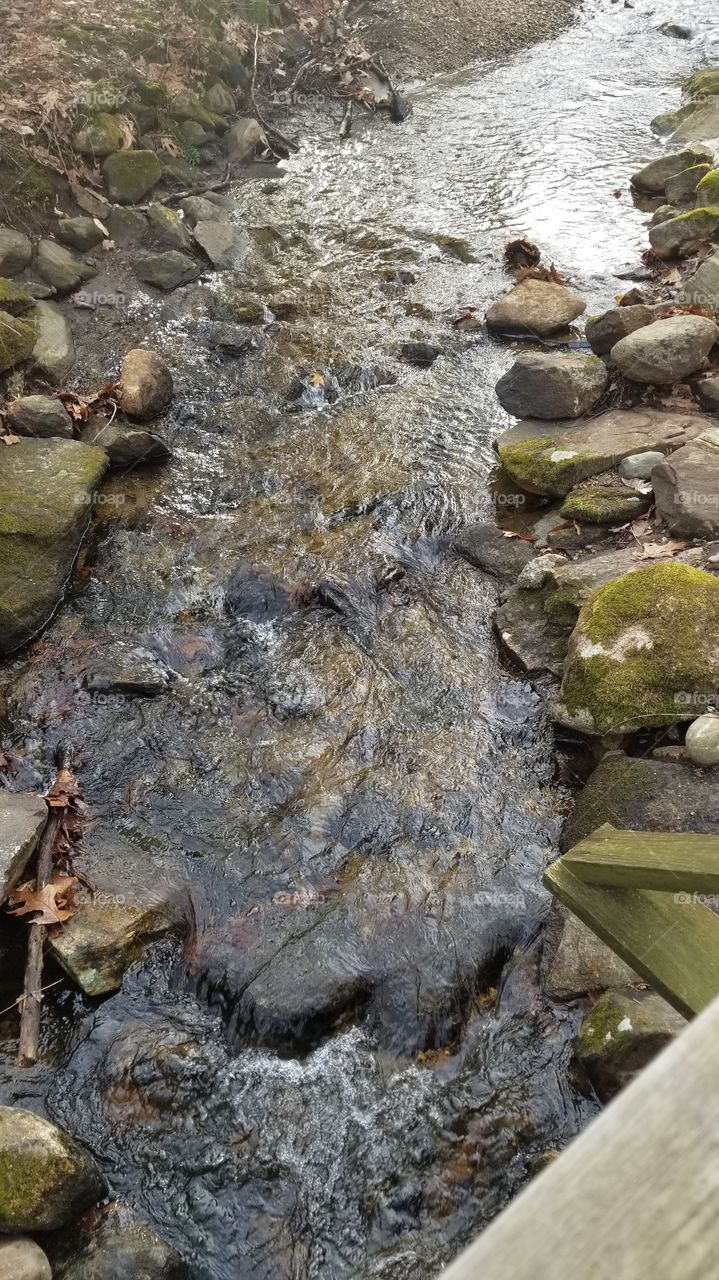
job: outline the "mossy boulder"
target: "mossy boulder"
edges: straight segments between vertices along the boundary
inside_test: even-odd
[[[68,1224],[106,1195],[108,1185],[89,1154],[67,1134],[53,1124],[26,1110],[3,1106],[0,1110],[0,1232],[11,1232],[56,1230]]]
[[[610,475],[605,477],[598,477],[573,489],[563,503],[560,513],[563,519],[599,525],[622,523],[632,519],[648,510],[652,502],[651,497],[633,491],[622,483],[618,477]]]
[[[99,112],[93,119],[76,132],[73,140],[75,148],[83,155],[100,158],[106,157],[121,148],[123,140],[123,132],[116,119],[110,114],[106,112]]]
[[[575,1044],[576,1057],[588,1075],[599,1097],[606,1102],[630,1082],[668,1043],[685,1029],[687,1021],[656,993],[625,988],[607,991],[584,1020]]]
[[[48,238],[42,238],[38,244],[36,260],[36,268],[41,277],[61,294],[73,292],[82,284],[97,274],[96,268],[79,259],[67,248]]]
[[[155,152],[151,150],[133,150],[113,153],[105,160],[103,171],[110,199],[120,204],[131,204],[140,200],[157,185],[162,175],[162,166]]]
[[[29,265],[32,255],[32,245],[30,239],[23,233],[10,228],[0,227],[0,274],[4,277],[17,275]]]
[[[27,293],[23,287],[4,277],[0,277],[0,309],[12,315],[21,315],[29,310],[34,304],[34,299]]]
[[[636,189],[644,194],[655,195],[664,195],[666,183],[674,176],[693,165],[713,162],[713,153],[705,147],[691,146],[676,152],[661,156],[654,160],[632,175],[631,182]]]
[[[93,495],[108,465],[105,453],[72,440],[56,438],[44,439],[24,438],[4,452],[0,483],[0,653],[11,652],[37,632],[49,618],[58,604],[88,523]]]
[[[719,236],[719,206],[696,208],[649,228],[649,239],[653,250],[660,259],[667,259],[689,257],[703,242],[716,240]]]
[[[670,725],[692,716],[687,707],[704,695],[715,695],[719,684],[719,581],[709,573],[684,563],[662,562],[627,575],[601,588],[583,607],[571,638],[555,718],[562,724],[587,733],[620,733]]]
[[[147,211],[147,218],[151,229],[154,242],[160,247],[170,249],[190,249],[192,241],[188,231],[176,212],[170,208],[159,203],[151,203]]]
[[[13,316],[7,311],[0,309],[0,373],[4,372],[29,358],[35,345],[37,335],[35,326],[32,322]]]
[[[696,188],[696,208],[719,207],[719,169],[709,169],[701,178]]]

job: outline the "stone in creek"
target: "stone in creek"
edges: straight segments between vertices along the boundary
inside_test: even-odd
[[[463,528],[453,539],[453,546],[461,556],[475,566],[497,577],[513,582],[528,563],[534,559],[534,552],[531,542],[518,538],[507,538],[494,522],[480,522]]]
[[[509,592],[505,601],[497,610],[494,621],[495,632],[503,649],[524,672],[537,672],[548,671],[557,676],[561,676],[568,643],[567,630],[556,628],[545,612],[546,591],[515,587]]]
[[[442,348],[423,342],[408,342],[402,344],[400,353],[403,360],[407,363],[428,369],[442,353]]]
[[[93,218],[87,217],[75,217],[61,220],[58,225],[56,234],[59,240],[64,244],[83,252],[87,252],[99,244],[106,238],[104,232]]]
[[[234,162],[240,162],[250,159],[258,146],[266,142],[264,131],[255,118],[240,118],[231,126],[226,135],[225,142],[230,160]]]
[[[189,1280],[189,1272],[179,1255],[138,1218],[133,1209],[119,1202],[114,1202],[52,1242],[54,1280]]]
[[[704,767],[712,767],[719,764],[719,716],[710,714],[704,714],[691,723],[687,731],[685,742],[686,751],[694,764]],[[719,694],[717,699],[719,703]]]
[[[0,275],[4,277],[12,277],[23,271],[29,264],[32,257],[32,243],[26,234],[8,228],[0,227]]]
[[[694,204],[699,183],[708,173],[712,172],[711,164],[706,163],[693,165],[670,178],[665,185],[665,193],[669,205]]]
[[[653,469],[664,461],[664,455],[656,450],[631,455],[621,461],[618,467],[618,473],[624,480],[650,480]]]
[[[32,395],[19,398],[10,404],[7,409],[8,423],[14,433],[21,435],[44,437],[60,436],[69,439],[73,438],[72,420],[58,399],[41,395]]]
[[[586,323],[586,338],[596,355],[606,355],[623,338],[634,331],[652,323],[656,317],[655,307],[648,305],[615,307],[600,315],[589,318]]]
[[[28,863],[36,848],[39,837],[45,825],[48,812],[46,804],[42,798],[34,794],[1,790],[0,795],[0,899],[4,899],[19,882]]]
[[[606,367],[598,357],[563,353],[544,354],[527,352],[519,355],[514,364],[496,384],[496,394],[503,408],[509,413],[519,418],[529,417],[552,420],[581,417],[596,405],[608,385],[609,377]]]
[[[153,240],[159,247],[164,248],[187,250],[191,250],[191,238],[189,232],[175,211],[159,203],[151,203],[147,210],[147,217]]]
[[[694,304],[705,307],[711,310],[719,310],[719,251],[716,251],[701,264],[685,283],[678,296],[678,302]]]
[[[577,1060],[584,1069],[600,1099],[606,1102],[629,1083],[651,1060],[687,1026],[687,1021],[655,992],[624,988],[605,992],[584,1020],[575,1044]]]
[[[88,523],[93,495],[107,467],[107,456],[100,451],[71,440],[23,438],[4,453],[0,482],[0,653],[10,652],[34,635],[46,623],[58,604]]]
[[[147,946],[168,934],[186,935],[191,927],[192,909],[186,885],[175,872],[154,868],[146,851],[135,847],[113,833],[95,828],[83,850],[83,870],[96,888],[93,896],[83,888],[76,893],[77,912],[49,942],[50,953],[75,983],[89,996],[103,995],[120,988],[125,973],[141,956]]]
[[[146,429],[133,426],[94,415],[82,429],[81,436],[83,443],[94,446],[104,451],[108,458],[112,469],[133,468],[139,465],[165,461],[171,456],[171,451],[163,439],[158,435]]]
[[[548,617],[558,625],[572,629],[575,625],[581,608],[598,589],[628,574],[642,569],[647,563],[637,560],[633,547],[627,547],[571,561],[564,560],[563,565],[550,565],[548,574],[553,590],[546,595],[545,610]],[[694,548],[680,553],[681,562],[701,567],[703,562],[702,549]]]
[[[693,396],[704,409],[715,414],[719,414],[719,374],[703,374],[691,381],[690,385]]]
[[[154,352],[139,347],[128,352],[123,361],[119,380],[122,408],[130,417],[143,421],[158,417],[165,412],[171,403],[173,392],[172,374],[164,360]]]
[[[591,419],[567,425],[525,420],[501,435],[497,444],[500,460],[511,476],[523,489],[553,497],[565,497],[573,487],[592,476],[608,470],[630,454],[650,450],[664,452],[680,447],[711,425],[711,420],[692,414],[659,411],[651,409],[627,410],[610,410]]]
[[[709,353],[719,339],[719,327],[708,317],[693,315],[676,315],[658,321],[625,337],[611,349],[611,359],[623,374],[632,381],[650,384],[666,384],[685,379],[702,368]]]
[[[712,145],[719,136],[719,100],[715,98],[709,101],[687,104],[674,113],[673,132],[672,140],[676,142],[686,142],[697,143],[706,142]]]
[[[688,40],[692,39],[692,30],[684,25],[671,22],[664,22],[658,29],[661,34],[671,38],[683,40]]]
[[[0,373],[5,372],[28,359],[31,355],[36,342],[37,332],[31,316],[28,320],[13,316],[9,313],[0,309]]]
[[[657,257],[664,260],[691,256],[706,241],[715,241],[719,235],[719,208],[695,209],[650,228],[649,233],[650,244]]]
[[[61,383],[74,366],[76,359],[75,346],[69,321],[55,303],[48,301],[37,301],[32,314],[36,328],[37,336],[32,352],[33,363],[38,369],[55,383]]]
[[[162,166],[155,152],[151,150],[128,150],[114,153],[107,158],[103,166],[103,171],[110,199],[119,204],[132,204],[140,200],[156,186],[162,175]]]
[[[85,688],[92,693],[117,693],[149,697],[155,697],[167,690],[170,682],[167,669],[152,652],[140,646],[134,646],[125,642],[117,642],[113,645],[102,647],[101,656],[86,673],[84,680]]]
[[[208,199],[202,196],[190,196],[180,201],[180,207],[184,213],[188,226],[193,227],[199,222],[210,222],[214,221],[229,222],[229,215],[226,210],[216,205]]]
[[[27,1237],[21,1236],[14,1236],[0,1241],[0,1276],[5,1280],[52,1280],[52,1272],[48,1258],[39,1245]]]
[[[590,993],[633,984],[640,980],[622,960],[570,911],[558,903],[554,903],[546,926],[542,957],[542,965],[544,972],[544,992],[552,998],[559,1000],[573,1000]]]
[[[708,427],[696,439],[665,459],[651,473],[657,511],[664,519],[672,533],[701,538],[716,537],[719,532],[719,427]]]
[[[652,227],[676,218],[677,214],[677,210],[675,206],[669,205],[663,205],[656,209],[653,213],[649,223],[650,227]]]
[[[75,257],[68,249],[52,240],[42,239],[38,245],[35,266],[41,277],[61,294],[69,293],[77,289],[79,285],[95,276],[97,272],[96,268],[91,266]]]
[[[52,1123],[20,1108],[0,1106],[0,1163],[3,1171],[0,1195],[0,1231],[5,1233],[53,1231],[67,1225],[105,1196],[108,1186],[89,1154],[67,1134]]]
[[[505,334],[518,333],[545,337],[564,330],[586,310],[586,300],[563,286],[550,282],[529,279],[517,285],[491,306],[485,318],[488,330]]]
[[[651,494],[640,494],[627,487],[618,477],[609,474],[598,476],[574,488],[566,498],[560,511],[563,519],[602,525],[619,524],[624,523],[647,511],[652,504]]]
[[[170,291],[196,280],[201,272],[200,265],[194,260],[178,250],[173,250],[158,254],[145,256],[137,261],[135,271],[140,280],[166,291]]]
[[[631,183],[638,190],[649,195],[664,194],[667,181],[684,170],[694,165],[705,163],[711,164],[713,160],[713,153],[705,147],[692,146],[677,152],[662,156],[648,164],[632,176]]]
[[[194,238],[216,269],[225,270],[240,266],[251,252],[252,242],[247,232],[224,222],[213,220],[211,221],[197,221],[193,232]]]

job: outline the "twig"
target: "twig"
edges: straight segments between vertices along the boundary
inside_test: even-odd
[[[347,138],[351,132],[353,120],[353,102],[351,99],[347,105],[339,132],[339,137],[342,139]]]

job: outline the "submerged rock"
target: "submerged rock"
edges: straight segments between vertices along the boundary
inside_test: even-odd
[[[677,174],[696,164],[705,163],[712,164],[714,154],[706,148],[692,146],[677,152],[659,157],[634,174],[631,179],[632,185],[638,190],[649,195],[664,194],[667,182]]]
[[[9,405],[7,411],[8,423],[15,434],[39,437],[59,436],[69,439],[73,438],[72,421],[59,399],[41,395],[32,395],[19,398]]]
[[[46,1254],[33,1240],[23,1236],[14,1236],[0,1241],[0,1277],[4,1280],[52,1280],[52,1271]]]
[[[107,1186],[104,1178],[87,1152],[67,1134],[53,1124],[28,1111],[18,1108],[2,1106],[0,1110],[0,1161],[3,1173],[0,1189],[0,1232],[51,1231],[67,1225],[106,1194]]]
[[[495,332],[509,334],[518,333],[546,337],[565,329],[587,309],[585,300],[565,287],[551,282],[528,279],[517,285],[491,306],[486,316],[487,329]]]
[[[628,335],[611,349],[611,359],[625,376],[636,382],[655,384],[668,384],[688,377],[702,368],[709,353],[719,339],[719,327],[708,317],[693,315],[675,315],[655,322]]]
[[[75,257],[68,249],[54,241],[43,238],[38,245],[35,267],[44,280],[55,288],[59,294],[69,293],[75,290],[81,284],[97,274],[96,268],[90,266]]]
[[[35,850],[49,813],[44,800],[35,794],[1,790],[0,795],[0,900],[4,899],[19,882],[27,865]]]
[[[684,213],[650,228],[649,233],[650,244],[656,255],[662,259],[682,258],[690,256],[706,241],[715,241],[719,235],[719,208],[700,208]]]
[[[128,416],[143,421],[158,417],[164,413],[171,403],[173,392],[172,374],[164,360],[154,352],[140,348],[135,348],[127,353],[123,361],[119,381],[122,408]]]
[[[9,228],[0,227],[0,276],[11,277],[20,273],[28,266],[32,257],[32,245],[28,236],[22,233]]]
[[[598,402],[608,385],[609,377],[606,367],[596,356],[583,356],[567,353],[546,354],[525,353],[519,355],[514,364],[496,385],[496,393],[503,409],[517,417],[547,419],[577,418],[587,413]]]
[[[508,593],[507,598],[497,611],[494,620],[494,629],[502,648],[522,670],[530,673],[548,671],[559,677],[562,672],[568,644],[567,631],[555,625],[545,610],[546,592],[532,588],[526,589],[516,587]]]
[[[195,280],[200,274],[200,266],[196,261],[178,250],[172,250],[159,254],[146,256],[138,260],[135,267],[136,273],[140,279],[158,288],[169,291]]]
[[[546,930],[543,952],[544,990],[552,999],[563,1000],[576,999],[589,993],[630,985],[640,980],[622,960],[570,911],[554,902]]]
[[[719,532],[719,427],[708,427],[694,440],[665,459],[652,471],[652,483],[658,513],[663,517],[672,532],[693,537],[715,537]]]
[[[51,380],[60,384],[74,366],[76,359],[75,346],[69,322],[56,303],[48,301],[37,301],[32,314],[36,330],[36,338],[32,353],[33,364]]]
[[[94,415],[82,429],[81,436],[83,443],[97,447],[105,452],[112,468],[134,468],[138,465],[166,461],[171,455],[171,451],[163,439],[154,432]]]
[[[686,735],[685,744],[688,755],[694,764],[704,767],[712,767],[719,764],[719,715],[713,714],[706,714],[699,717],[690,725]],[[719,693],[716,700],[719,702]]]
[[[622,339],[636,330],[652,323],[656,317],[655,307],[649,305],[615,307],[600,315],[589,318],[586,323],[586,338],[596,355],[605,355]]]
[[[666,1045],[684,1030],[688,1022],[656,993],[628,988],[605,993],[584,1020],[576,1042],[576,1055],[601,1100],[606,1102],[629,1083]]]
[[[127,150],[115,153],[107,158],[103,166],[103,172],[111,200],[119,204],[131,204],[140,200],[156,186],[162,175],[162,166],[155,152],[150,150]]]
[[[53,1280],[188,1280],[189,1274],[180,1256],[141,1221],[129,1206],[116,1202],[102,1208],[98,1214],[53,1243]]]
[[[168,670],[153,653],[142,647],[123,642],[119,642],[103,648],[102,655],[86,673],[84,683],[89,692],[109,692],[148,697],[154,697],[166,691],[170,683]]]

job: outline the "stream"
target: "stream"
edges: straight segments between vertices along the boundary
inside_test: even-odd
[[[646,217],[631,205],[628,175],[661,150],[648,122],[677,105],[681,78],[719,52],[714,0],[695,0],[687,14],[637,0],[635,7],[588,2],[565,34],[502,63],[476,66],[412,92],[413,113],[403,125],[359,119],[346,142],[321,108],[298,154],[276,169],[263,168],[230,194],[257,244],[252,270],[152,302],[135,288],[102,345],[88,327],[79,340],[84,385],[99,386],[137,340],[159,351],[177,374],[169,466],[107,481],[94,540],[67,599],[39,643],[1,664],[9,738],[28,763],[20,785],[42,786],[57,742],[76,744],[80,782],[96,817],[93,841],[113,831],[135,848],[148,881],[179,874],[192,885],[193,940],[158,943],[111,998],[92,1002],[63,984],[47,998],[42,1063],[27,1071],[14,1066],[15,1014],[0,1016],[0,1101],[42,1110],[89,1146],[114,1189],[186,1258],[193,1280],[338,1279],[430,1280],[595,1112],[597,1103],[573,1072],[571,1042],[582,1011],[547,1000],[539,976],[541,926],[550,904],[540,882],[571,798],[558,784],[551,727],[540,695],[501,665],[491,631],[498,584],[452,551],[452,533],[503,506],[488,488],[495,435],[509,424],[492,390],[513,359],[513,345],[450,327],[449,319],[471,306],[480,314],[510,284],[501,259],[506,240],[527,234],[598,312],[628,287],[617,275],[646,248]],[[82,673],[119,638],[149,650],[171,671],[170,691],[154,698],[81,697]],[[232,359],[217,353],[216,335],[259,295],[277,319],[249,329],[255,349]],[[435,342],[443,352],[429,370],[398,361],[399,342]],[[655,29],[665,19],[690,23],[694,41],[667,39]]]

